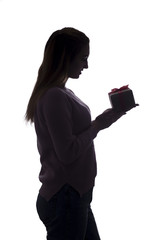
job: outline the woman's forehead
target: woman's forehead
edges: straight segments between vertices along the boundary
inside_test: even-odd
[[[86,56],[90,55],[89,54],[89,50],[90,52],[89,48],[89,44],[88,44],[84,46],[83,46],[81,50],[81,55]]]

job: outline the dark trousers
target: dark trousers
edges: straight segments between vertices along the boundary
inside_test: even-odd
[[[41,220],[44,224],[46,228],[47,232],[47,240],[100,240],[100,239],[95,221],[90,205],[92,198],[92,189],[81,197],[77,191],[69,185],[65,185],[61,190],[52,197],[48,202],[39,194],[38,196],[36,205],[38,214]]]

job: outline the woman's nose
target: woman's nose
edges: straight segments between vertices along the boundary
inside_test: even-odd
[[[88,66],[88,61],[86,60],[84,65],[84,69],[85,67],[87,70]]]

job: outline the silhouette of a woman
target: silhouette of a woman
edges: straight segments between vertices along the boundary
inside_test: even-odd
[[[51,35],[46,44],[44,54],[43,61],[39,69],[37,80],[28,104],[26,115],[26,120],[34,124],[37,137],[37,145],[40,156],[41,168],[39,178],[42,184],[38,196],[36,205],[39,217],[46,227],[48,240],[98,240],[100,239],[95,220],[91,208],[92,195],[96,174],[96,160],[93,140],[99,131],[108,127],[126,113],[117,113],[110,109],[106,110],[93,121],[91,121],[90,111],[87,105],[83,102],[69,89],[64,86],[69,78],[78,79],[83,69],[88,69],[89,43],[89,38],[83,33],[73,28],[64,28],[56,31]]]

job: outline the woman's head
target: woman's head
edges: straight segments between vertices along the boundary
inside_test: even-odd
[[[63,28],[52,33],[47,42],[45,47],[43,60],[38,72],[37,82],[36,83],[29,101],[28,106],[26,113],[26,120],[33,122],[34,114],[35,107],[38,99],[50,88],[56,86],[60,87],[64,87],[66,82],[68,78],[78,78],[80,74],[83,69],[88,67],[87,59],[89,54],[89,38],[82,32],[76,29],[72,28]]]
[[[50,72],[51,81],[55,82],[56,80],[57,84],[59,84],[63,86],[64,82],[68,77],[72,77],[69,75],[69,71],[71,71],[71,67],[76,67],[72,64],[81,53],[85,48],[86,54],[90,55],[89,54],[89,38],[83,33],[73,28],[64,28],[62,29],[57,31],[52,34],[48,40],[46,44],[44,54],[44,58],[41,67],[45,73]],[[52,74],[57,76],[57,78],[56,79],[52,77]]]

